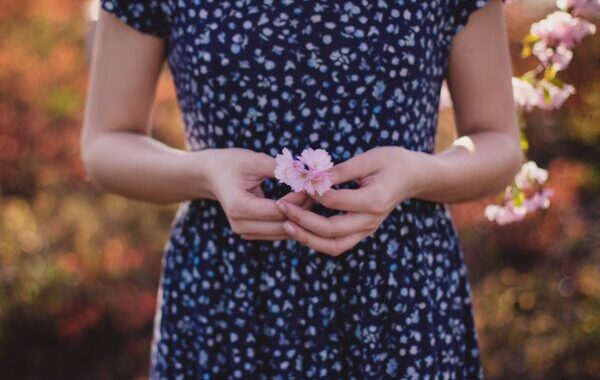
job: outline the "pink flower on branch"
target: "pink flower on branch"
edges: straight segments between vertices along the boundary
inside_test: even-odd
[[[298,160],[294,159],[291,153],[287,148],[283,148],[282,153],[276,156],[275,178],[291,187],[293,191],[297,192],[304,191],[312,195],[316,193],[322,195],[333,185],[330,170],[333,166],[330,155],[323,149],[318,149],[306,148],[301,154]]]
[[[556,85],[551,82],[546,80],[539,81],[540,93],[540,98],[539,102],[538,107],[545,110],[551,110],[560,108],[563,104],[569,97],[575,93],[575,89],[572,85],[568,84],[562,84],[562,86]]]
[[[535,185],[541,185],[545,183],[548,177],[548,170],[540,168],[537,165],[534,161],[528,161],[523,164],[520,170],[515,177],[515,182],[518,187],[523,190],[532,188]]]
[[[512,78],[513,95],[517,108],[522,109],[526,111],[530,111],[534,107],[538,106],[540,98],[540,94],[538,90],[530,83],[522,79],[515,77]]]
[[[559,9],[531,26],[529,34],[523,39],[522,59],[534,55],[540,62],[537,68],[526,73],[521,78],[512,78],[513,96],[518,109],[527,112],[536,107],[546,111],[560,108],[569,97],[575,93],[575,89],[572,85],[564,83],[557,77],[557,73],[567,68],[573,57],[573,49],[587,36],[596,33],[596,26],[580,17],[585,16],[600,16],[600,0],[557,0],[556,4]],[[538,167],[532,160],[524,164],[512,183],[499,197],[497,204],[488,205],[485,210],[485,214],[489,220],[501,224],[507,224],[524,219],[526,215],[542,208],[549,208],[550,198],[554,193],[552,189],[544,189],[543,185],[548,177],[548,171]]]
[[[508,186],[504,194],[504,201],[500,204],[496,204],[488,205],[485,210],[485,214],[488,219],[502,225],[518,221],[523,220],[527,214],[531,214],[539,209],[545,209],[549,207],[550,203],[550,198],[554,192],[552,189],[546,189],[542,188],[548,177],[548,171],[538,167],[534,161],[528,161],[522,165],[521,169],[515,178],[514,186]]]
[[[576,16],[590,16],[597,15],[600,11],[600,0],[557,0],[556,4],[558,8],[564,11],[568,11],[572,12]]]
[[[552,66],[557,71],[561,71],[567,68],[571,61],[574,53],[569,49],[562,45],[559,45],[555,47],[549,47],[545,41],[539,41],[533,45],[532,54],[536,56],[544,66]]]
[[[567,99],[575,93],[575,88],[569,84],[564,84],[558,85],[546,80],[540,80],[533,84],[520,78],[513,77],[512,82],[513,90],[513,94],[517,108],[528,111],[535,107],[545,110],[551,110],[560,108]]]
[[[595,33],[596,29],[595,25],[589,22],[579,18],[573,17],[570,13],[562,11],[555,11],[542,20],[533,24],[530,30],[531,35],[538,37],[546,45],[552,47],[561,45],[567,49],[571,49],[580,43],[582,39],[588,35]]]
[[[544,189],[537,191],[531,198],[526,198],[523,202],[523,207],[528,211],[526,212],[531,213],[541,208],[545,209],[549,207],[550,203],[550,198],[554,193],[554,189]]]
[[[486,206],[484,213],[488,220],[503,225],[523,220],[527,214],[531,214],[539,209],[547,209],[550,204],[550,198],[554,192],[552,189],[541,189],[540,191],[536,191],[532,196],[523,200],[521,204],[517,206],[514,200],[510,199],[502,205],[498,205],[494,204]]]
[[[493,204],[489,205],[485,208],[485,216],[491,221],[495,222],[500,225],[503,225],[523,220],[525,215],[524,213],[519,212],[512,207],[512,205],[508,205],[502,206]]]

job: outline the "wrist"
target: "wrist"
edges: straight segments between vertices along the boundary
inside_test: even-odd
[[[428,199],[428,195],[435,187],[437,182],[442,178],[443,170],[440,159],[437,155],[419,151],[409,151],[412,156],[410,168],[412,172],[410,176],[412,185],[409,191],[409,198]]]
[[[184,166],[189,172],[190,183],[192,187],[191,192],[192,199],[216,199],[212,186],[212,177],[210,173],[212,167],[214,167],[212,160],[213,154],[215,149],[210,149],[208,148],[195,151],[191,151],[185,154],[184,159]]]

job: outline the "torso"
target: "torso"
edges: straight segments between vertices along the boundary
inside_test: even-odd
[[[480,369],[466,274],[458,238],[445,204],[408,198],[397,207],[374,234],[340,257],[331,257],[298,244],[293,240],[274,242],[246,241],[233,233],[217,201],[197,200],[183,204],[172,226],[171,237],[166,248],[160,311],[153,353],[153,376],[180,375],[191,378],[294,379],[477,378]],[[168,59],[185,123],[186,141],[189,149],[240,147],[275,155],[285,146],[297,155],[306,147],[328,149],[335,164],[376,146],[393,145],[433,153],[440,88],[446,70],[451,38],[446,32],[447,12],[445,1],[425,1],[198,1],[172,1]],[[264,182],[265,196],[275,198],[284,195],[290,188],[269,179]],[[318,206],[314,211],[328,215],[333,212]]]

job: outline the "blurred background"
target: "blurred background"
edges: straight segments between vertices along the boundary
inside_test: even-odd
[[[79,155],[79,143],[87,84],[89,40],[93,29],[94,8],[79,0],[4,0],[0,9],[0,375],[2,379],[140,379],[147,376],[152,326],[162,254],[177,205],[159,206],[98,192],[87,183]],[[576,48],[574,61],[561,77],[578,89],[559,112],[536,111],[522,117],[530,144],[529,157],[551,172],[547,186],[555,191],[551,207],[515,224],[499,226],[487,221],[482,211],[494,198],[450,206],[468,265],[485,372],[488,379],[600,379],[600,32]],[[520,60],[521,41],[530,25],[554,9],[553,1],[514,0],[506,7],[515,75],[534,67],[535,60]],[[174,146],[184,148],[182,126],[169,73],[165,68],[158,90],[154,115],[154,137]],[[454,139],[452,110],[441,113],[437,146],[441,150]]]

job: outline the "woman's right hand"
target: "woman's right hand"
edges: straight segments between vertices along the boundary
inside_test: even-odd
[[[205,170],[204,175],[210,196],[220,203],[234,232],[249,240],[285,240],[290,238],[283,227],[286,216],[276,207],[275,200],[266,198],[260,184],[267,178],[274,178],[274,171],[276,164],[275,158],[263,153],[241,148],[234,148],[214,149],[210,148],[199,151],[206,163],[202,166]],[[306,209],[310,209],[315,201],[305,193],[290,192],[282,198]]]

